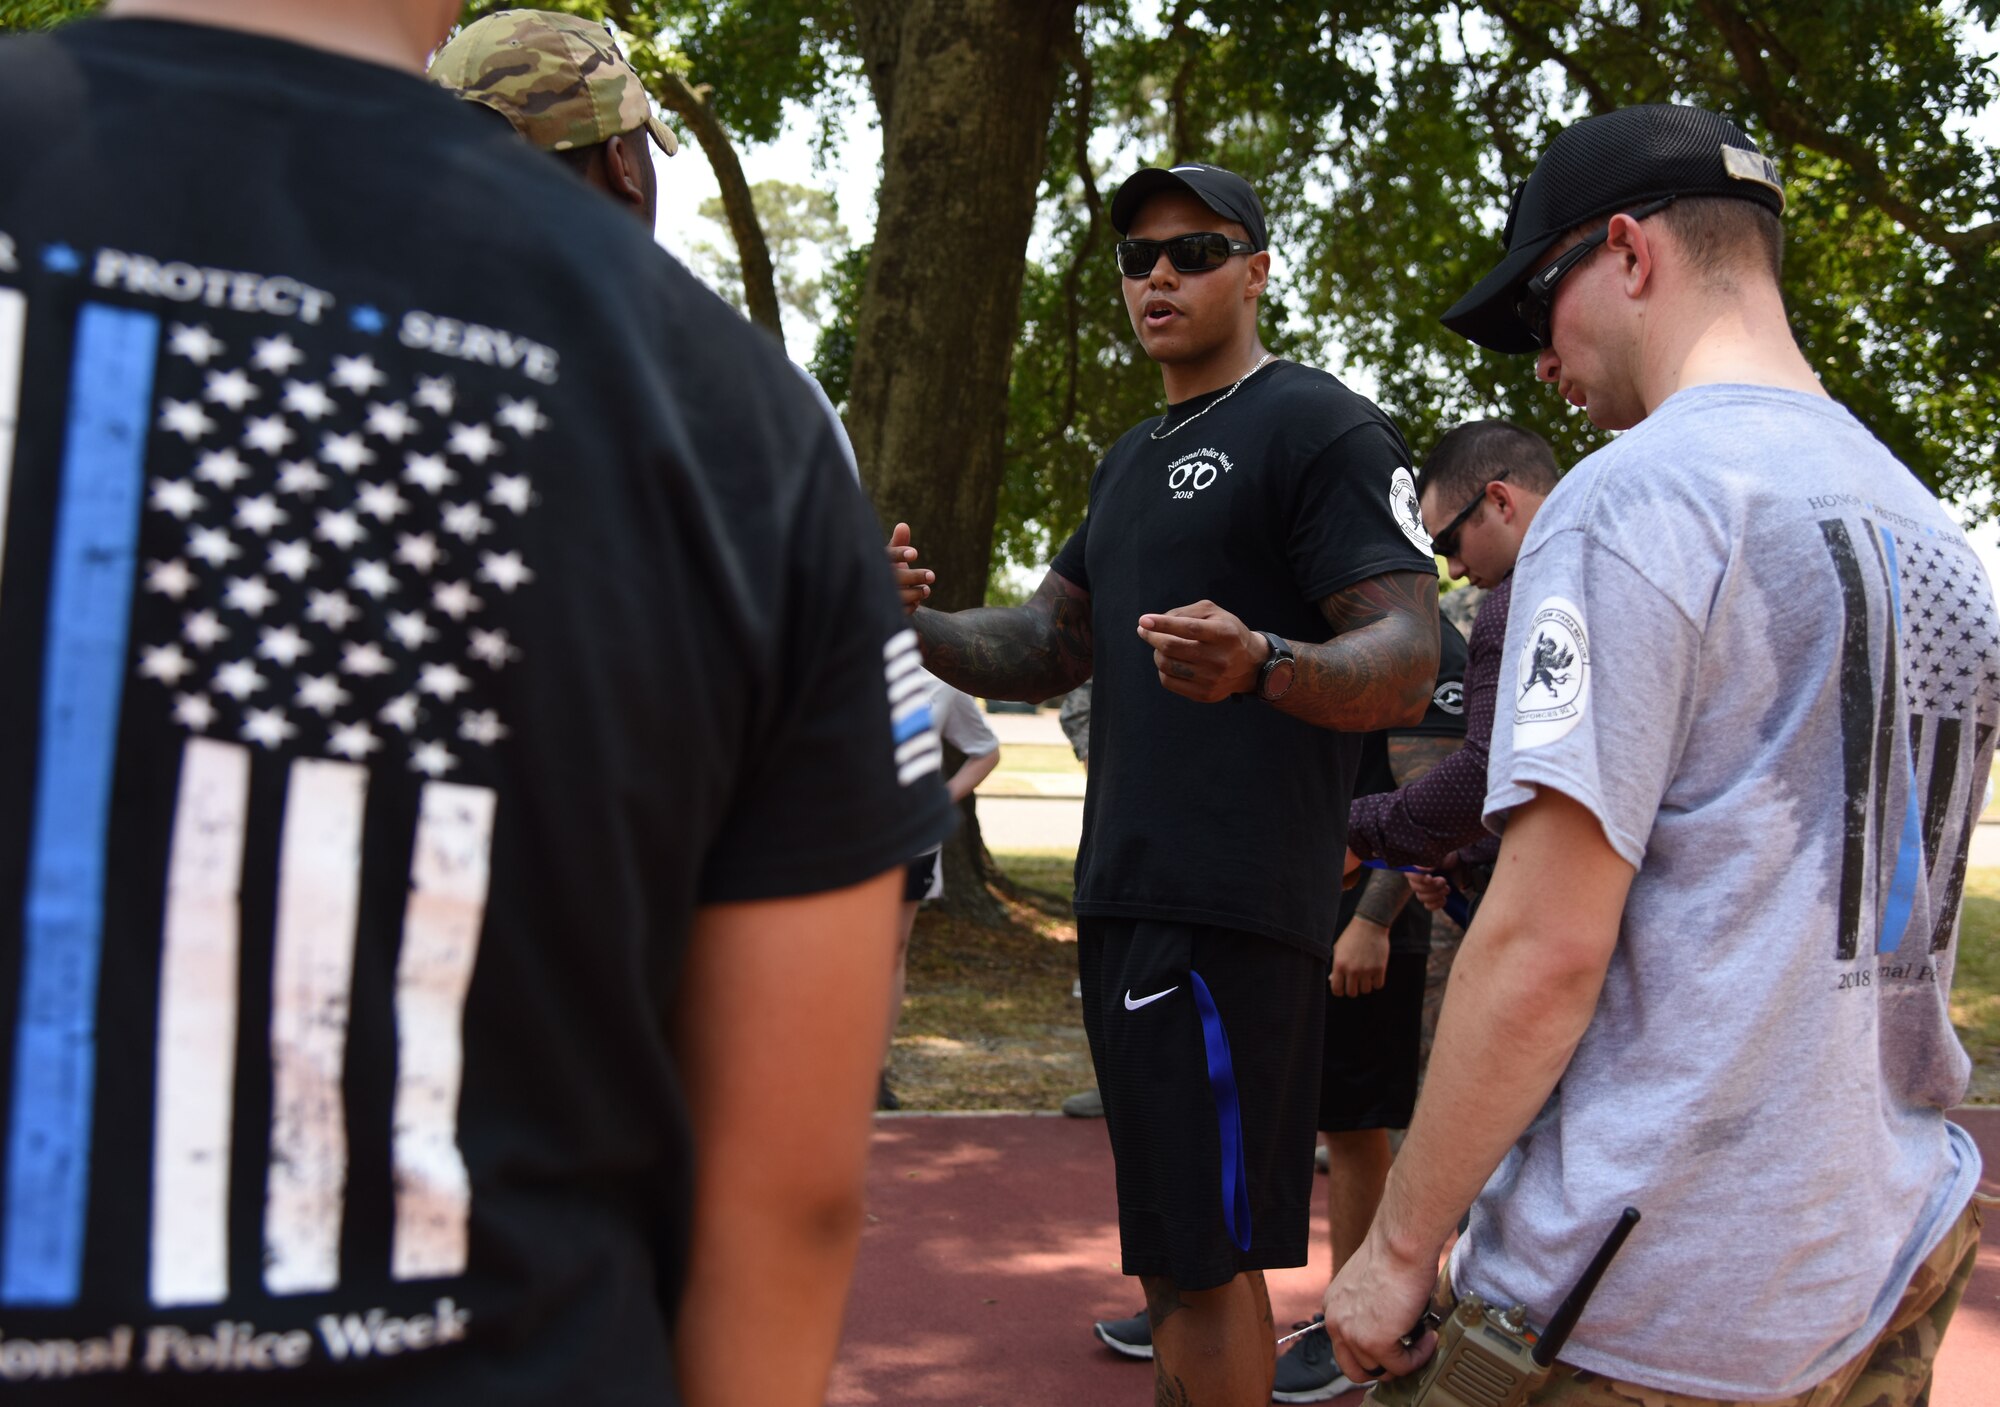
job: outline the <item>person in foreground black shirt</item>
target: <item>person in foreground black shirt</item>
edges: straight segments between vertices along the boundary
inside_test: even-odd
[[[1416,722],[1428,707],[1438,656],[1435,566],[1422,530],[1407,448],[1386,415],[1328,375],[1273,357],[1259,340],[1256,309],[1270,271],[1262,209],[1246,181],[1210,165],[1138,172],[1112,201],[1127,308],[1142,346],[1161,367],[1169,411],[1132,429],[1109,451],[1093,478],[1088,515],[1026,607],[944,613],[917,608],[930,583],[901,524],[888,549],[931,670],[972,695],[1039,701],[1092,679],[1091,766],[1075,889],[1085,1016],[1116,1160],[1124,1269],[1144,1282],[1161,1400],[1222,1404],[1267,1402],[1275,1359],[1264,1268],[1305,1263],[1320,1042],[1348,803],[1362,732]]]
[[[882,577],[875,527],[821,410],[772,345],[652,245],[647,231],[500,127],[418,77],[457,0],[124,0],[104,18],[0,47],[0,661],[0,1025],[0,1309],[9,1400],[224,1403],[710,1403],[741,1399],[743,1364],[758,1360],[760,1405],[822,1401],[859,1232],[861,1177],[887,1004],[901,863],[949,825],[927,722],[889,702],[919,650]],[[756,1351],[776,1322],[790,1351]]]

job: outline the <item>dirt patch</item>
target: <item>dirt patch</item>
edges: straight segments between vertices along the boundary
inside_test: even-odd
[[[1001,899],[1006,918],[993,926],[976,924],[933,911],[920,912],[912,937],[905,1004],[891,1055],[890,1079],[905,1109],[1051,1110],[1065,1097],[1094,1083],[1078,1000],[1072,994],[1075,975],[1075,926],[1069,904],[1069,856],[1032,854],[998,856],[1013,884]]]

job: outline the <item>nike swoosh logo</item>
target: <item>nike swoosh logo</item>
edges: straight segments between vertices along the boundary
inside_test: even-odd
[[[1124,996],[1124,1006],[1129,1011],[1136,1010],[1160,999],[1179,989],[1177,985],[1162,991],[1134,1001],[1129,989]]]

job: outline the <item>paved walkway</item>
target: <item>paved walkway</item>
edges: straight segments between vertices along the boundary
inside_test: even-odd
[[[869,1184],[869,1214],[840,1362],[827,1401],[829,1407],[1135,1407],[1151,1397],[1150,1364],[1114,1357],[1089,1335],[1093,1319],[1131,1314],[1141,1303],[1134,1284],[1119,1274],[1110,1157],[1101,1122],[1042,1116],[878,1116]],[[2000,1396],[2000,1219],[1990,1222],[1974,1281],[1945,1341],[1931,1407],[1994,1407]],[[1328,1274],[1324,1209],[1315,1214],[1311,1265],[1270,1275],[1275,1317],[1282,1327],[1315,1311]],[[1985,1191],[2000,1192],[2000,1108],[1955,1114],[1980,1142],[1989,1171]],[[1356,1407],[1359,1395],[1341,1399],[1337,1407]]]

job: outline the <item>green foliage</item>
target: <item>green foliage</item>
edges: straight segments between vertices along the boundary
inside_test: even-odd
[[[1445,332],[1435,317],[1495,262],[1506,196],[1564,120],[1638,101],[1688,100],[1731,114],[1781,166],[1790,196],[1785,292],[1801,344],[1830,389],[1930,485],[1977,506],[2000,498],[2000,157],[1967,124],[1991,110],[2000,81],[1968,25],[2000,22],[2000,0],[1627,0],[1165,0],[1144,24],[1125,0],[1088,0],[1048,141],[1036,259],[1027,268],[1009,397],[1008,474],[1000,496],[996,565],[1043,563],[1081,518],[1092,467],[1123,430],[1159,409],[1159,379],[1134,344],[1110,256],[1110,173],[1183,157],[1215,160],[1250,175],[1267,201],[1280,265],[1265,317],[1267,343],[1372,388],[1420,457],[1442,430],[1470,416],[1503,415],[1546,433],[1570,462],[1604,438],[1532,379],[1528,361],[1486,353]],[[740,144],[774,138],[792,102],[818,115],[824,138],[863,85],[851,6],[839,0],[546,0],[545,5],[617,23],[644,73],[673,69],[710,88],[715,112]],[[840,250],[825,213],[794,192],[766,214],[782,282],[813,303],[794,251],[827,240],[823,325],[813,369],[842,401],[869,250]],[[0,0],[0,29],[43,27],[94,8],[93,0]],[[468,19],[510,2],[474,0]]]
[[[1374,387],[1419,456],[1451,424],[1500,414],[1543,432],[1572,463],[1604,438],[1532,377],[1529,360],[1487,353],[1443,330],[1436,316],[1496,262],[1507,196],[1564,120],[1639,101],[1692,101],[1730,114],[1780,163],[1790,189],[1786,291],[1800,342],[1834,393],[1927,481],[1951,496],[1978,500],[2000,488],[2000,335],[1992,311],[2000,296],[1991,220],[2000,203],[2000,162],[1963,127],[1994,100],[1995,76],[1949,7],[1898,0],[1833,0],[1805,11],[1768,0],[1490,0],[1482,4],[1351,3],[1272,6],[1257,0],[1177,0],[1154,28],[1138,27],[1118,4],[1088,10],[1085,56],[1095,90],[1082,117],[1080,65],[1052,144],[1043,200],[1053,236],[1049,258],[1029,272],[1010,410],[1011,465],[996,534],[1006,557],[1038,562],[1079,520],[1090,467],[1123,428],[1157,409],[1158,381],[1135,352],[1108,261],[1110,230],[1086,219],[1084,182],[1101,177],[1110,151],[1117,167],[1209,159],[1250,175],[1267,203],[1280,265],[1266,304],[1267,342]],[[1078,308],[1064,309],[1060,271],[1086,254]],[[1072,137],[1079,120],[1093,133],[1090,170],[1079,169]],[[1066,394],[1074,359],[1079,407]]]
[[[778,299],[808,319],[818,320],[825,280],[810,272],[815,262],[835,266],[847,250],[848,232],[840,219],[837,200],[831,191],[780,181],[763,181],[750,186],[751,199],[771,255]],[[744,306],[741,266],[733,245],[702,242],[691,249],[692,262],[721,294],[740,308]],[[698,213],[727,231],[727,216],[720,196],[703,200]]]
[[[790,0],[628,0],[605,6],[622,25],[629,18],[634,32],[670,34],[694,81],[711,86],[716,114],[739,142],[763,143],[779,135],[787,100],[813,105],[821,114],[824,132],[843,108],[861,68],[853,54],[852,21],[845,4]]]
[[[102,0],[0,0],[0,32],[44,29],[90,14],[100,7]]]
[[[810,369],[834,404],[844,408],[849,396],[859,308],[866,283],[871,244],[854,247],[833,264],[826,279],[828,315],[822,324]]]

